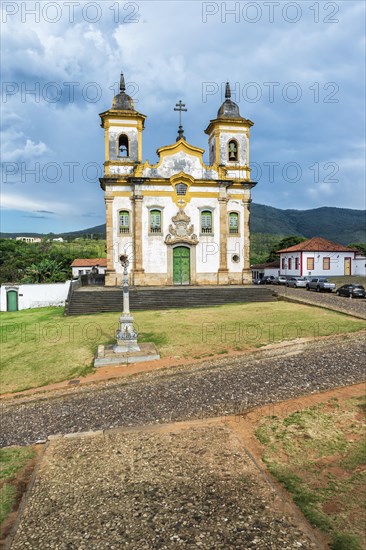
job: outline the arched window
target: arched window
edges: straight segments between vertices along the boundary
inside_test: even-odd
[[[239,232],[239,214],[235,212],[231,212],[230,214],[229,212],[229,233],[232,234],[238,234]]]
[[[118,155],[125,158],[129,157],[129,141],[127,135],[123,134],[122,133],[119,137],[118,144]]]
[[[228,161],[231,162],[237,162],[238,160],[238,144],[236,140],[230,140],[228,144]]]
[[[201,233],[204,234],[212,234],[212,212],[208,210],[204,210],[202,211],[201,212]]]
[[[177,187],[175,187],[177,195],[184,196],[186,195],[187,189],[187,185],[182,183],[179,184],[175,186]]]
[[[124,210],[119,212],[119,229],[121,234],[131,233],[130,232],[130,212],[126,210]]]
[[[162,221],[161,210],[156,209],[152,209],[151,211],[150,209],[150,226],[149,224],[150,229],[150,233],[156,234],[160,234],[162,231]]]

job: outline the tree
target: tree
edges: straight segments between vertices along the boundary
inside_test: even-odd
[[[362,255],[366,256],[366,243],[353,243],[348,245],[349,249],[350,248],[356,249],[360,251]]]
[[[57,262],[56,260],[44,258],[38,264],[33,264],[26,268],[24,277],[21,282],[30,283],[49,283],[62,281],[66,280],[67,276],[67,272],[63,267],[62,262]]]
[[[300,243],[308,239],[296,235],[292,235],[287,237],[286,237],[281,240],[271,248],[269,255],[267,259],[267,262],[272,262],[277,261],[279,257],[277,253],[278,250],[281,250]]]

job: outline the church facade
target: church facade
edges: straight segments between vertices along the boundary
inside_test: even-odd
[[[231,99],[230,86],[226,85],[226,98],[215,119],[211,120],[205,132],[208,136],[209,166],[203,162],[204,150],[187,143],[180,123],[176,142],[157,150],[159,160],[154,166],[142,160],[142,137],[146,116],[136,111],[131,97],[126,94],[124,78],[121,74],[120,92],[113,100],[112,108],[100,115],[105,134],[105,152],[104,175],[100,182],[105,193],[107,266],[105,285],[110,286],[121,285],[122,269],[118,257],[126,251],[130,259],[130,283],[137,286],[204,285],[250,284],[252,280],[250,266],[250,212],[251,190],[255,184],[250,177],[249,156],[250,127],[254,124],[240,115],[239,108]],[[176,110],[183,110],[184,105],[180,102]]]

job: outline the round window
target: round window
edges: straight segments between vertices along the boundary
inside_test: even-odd
[[[238,263],[240,261],[240,257],[237,255],[233,255],[232,257],[232,261],[236,263]]]

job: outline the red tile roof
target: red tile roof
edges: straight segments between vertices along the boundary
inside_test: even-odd
[[[72,262],[71,267],[92,267],[94,266],[107,267],[107,259],[105,258],[80,259],[79,259],[80,258],[76,259]]]
[[[305,241],[282,250],[277,251],[277,253],[292,252],[304,251],[319,252],[356,252],[356,249],[352,249],[340,244],[335,243],[319,237],[315,237]]]

